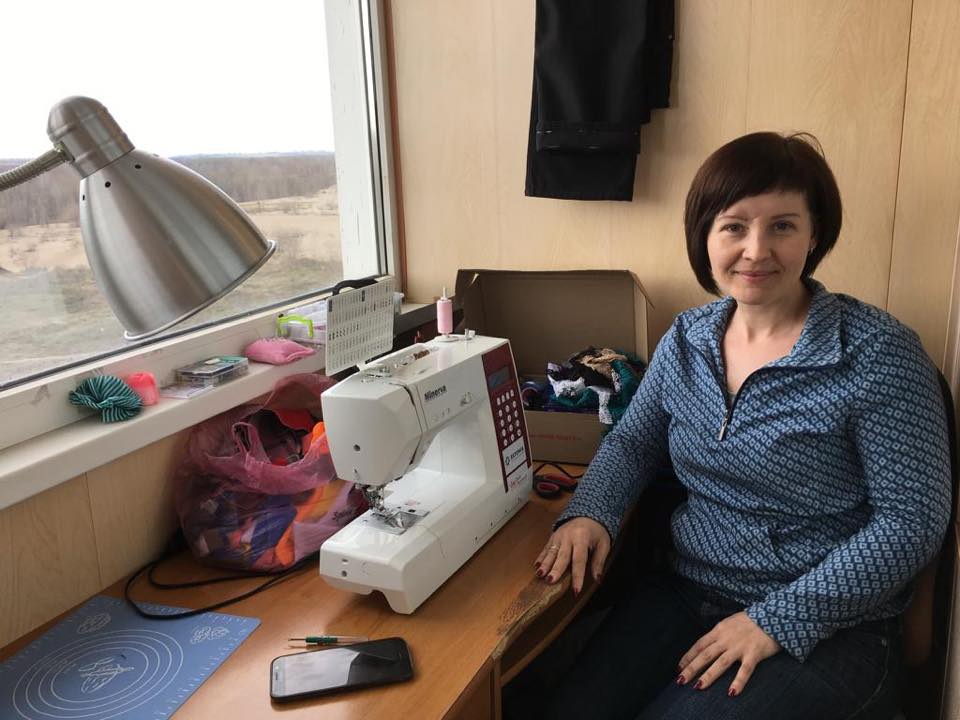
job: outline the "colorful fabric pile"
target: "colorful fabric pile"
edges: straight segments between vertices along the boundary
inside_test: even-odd
[[[332,379],[310,374],[296,374],[282,379],[265,403],[240,406],[198,424],[190,434],[185,459],[176,477],[175,501],[181,527],[195,557],[202,562],[222,567],[270,571],[288,568],[316,551],[324,540],[362,513],[367,507],[364,495],[351,484],[336,477],[321,417],[321,392],[335,383]]]
[[[528,381],[522,384],[521,395],[525,409],[538,411],[581,412],[597,413],[601,422],[612,427],[622,416],[639,385],[646,367],[644,362],[632,353],[606,348],[597,349],[591,346],[573,356],[562,364],[548,363],[546,381]]]

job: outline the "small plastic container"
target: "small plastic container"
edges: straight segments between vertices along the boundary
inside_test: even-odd
[[[198,386],[215,386],[246,374],[249,370],[249,362],[247,358],[240,356],[217,356],[176,370],[178,380],[182,383]]]
[[[324,301],[299,308],[278,318],[277,323],[277,335],[301,343],[311,345],[326,345],[326,330],[327,310],[326,301]]]

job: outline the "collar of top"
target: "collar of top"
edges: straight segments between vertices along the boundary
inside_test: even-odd
[[[807,277],[804,282],[811,294],[811,302],[801,334],[790,354],[770,363],[766,367],[819,367],[835,365],[842,360],[841,305],[838,299],[816,280]],[[697,348],[706,356],[718,361],[721,356],[720,349],[721,340],[737,301],[728,296],[695,309],[686,315],[690,320],[684,324],[683,334],[687,341]]]

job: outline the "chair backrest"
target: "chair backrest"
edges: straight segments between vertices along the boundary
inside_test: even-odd
[[[942,691],[949,639],[955,554],[955,541],[958,489],[958,443],[956,425],[956,412],[949,384],[941,372],[939,379],[946,411],[953,490],[951,500],[950,520],[941,550],[930,564],[917,577],[914,596],[903,618],[904,659],[909,679],[906,685],[905,709],[907,718],[936,717]]]

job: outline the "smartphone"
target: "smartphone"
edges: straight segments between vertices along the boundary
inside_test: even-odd
[[[271,664],[271,700],[280,702],[360,688],[409,680],[414,675],[408,647],[402,638],[394,637],[343,646],[297,653],[276,657]]]

